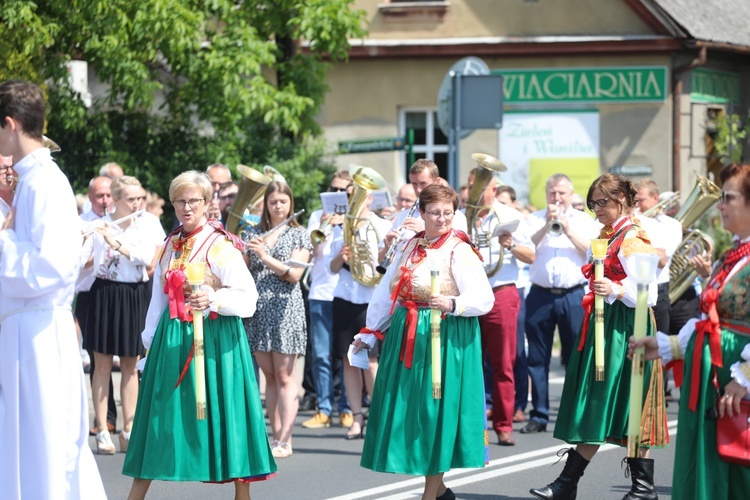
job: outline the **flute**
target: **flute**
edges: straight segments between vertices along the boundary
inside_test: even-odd
[[[142,209],[116,220],[109,223],[111,226],[116,225],[131,219],[140,215],[146,211],[146,209]],[[97,226],[90,229],[84,232],[83,235],[85,237],[93,234],[96,230]]]

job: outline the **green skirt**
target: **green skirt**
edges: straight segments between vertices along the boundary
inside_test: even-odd
[[[441,323],[442,399],[433,399],[432,392],[430,329],[430,309],[419,309],[412,368],[408,368],[399,360],[404,332],[406,309],[400,306],[395,312],[383,345],[368,420],[361,465],[374,471],[420,475],[433,475],[445,472],[452,468],[484,467],[485,463],[485,424],[481,340],[477,317],[446,316]]]
[[[603,381],[595,381],[594,316],[592,312],[583,350],[578,351],[578,339],[575,344],[567,368],[559,412],[555,426],[554,437],[570,443],[603,444],[607,442],[622,445],[627,444],[631,371],[631,361],[627,359],[628,341],[634,330],[635,309],[627,307],[620,300],[612,304],[604,304],[604,350],[605,372]],[[644,401],[650,386],[652,363],[646,363],[644,378]],[[647,322],[647,335],[654,335],[653,320]]]
[[[728,500],[748,497],[750,490],[750,468],[726,462],[719,458],[716,439],[716,420],[706,418],[706,412],[715,405],[716,389],[712,381],[713,373],[707,336],[703,346],[695,346],[695,334],[688,345],[684,362],[684,379],[681,391],[678,418],[678,426],[673,479],[673,498],[677,499]],[[747,336],[739,335],[723,329],[721,337],[723,368],[716,368],[720,389],[731,381],[730,368],[733,363],[741,360],[741,352],[750,340]],[[703,349],[698,400],[695,413],[688,408],[691,390],[692,362],[694,351],[699,348]]]
[[[141,381],[133,427],[122,474],[142,479],[220,482],[268,475],[277,470],[269,446],[264,417],[245,331],[238,317],[219,316],[215,319],[204,319],[204,331],[207,416],[205,420],[197,420],[194,365],[193,360],[179,386],[175,387],[193,345],[193,325],[170,318],[168,308],[162,316],[151,346]]]

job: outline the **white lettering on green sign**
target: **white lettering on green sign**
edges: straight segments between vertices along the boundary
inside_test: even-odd
[[[582,69],[536,70],[496,70],[492,72],[504,75],[504,100],[506,104],[534,102],[662,102],[666,99],[667,85],[667,73],[665,67],[625,67],[621,68]]]

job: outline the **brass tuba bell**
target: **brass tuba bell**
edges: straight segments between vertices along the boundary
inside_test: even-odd
[[[507,166],[497,159],[489,155],[481,153],[473,153],[472,158],[478,165],[480,169],[476,171],[474,179],[466,204],[466,210],[465,214],[467,221],[469,236],[474,245],[481,249],[486,248],[489,256],[483,265],[487,276],[494,276],[500,269],[502,265],[504,250],[501,245],[497,262],[492,263],[491,242],[492,234],[481,229],[482,221],[478,215],[487,209],[497,220],[498,224],[502,222],[500,216],[491,205],[483,206],[479,205],[485,190],[494,178],[495,173],[507,171]]]
[[[349,211],[345,217],[343,227],[343,236],[345,244],[349,246],[349,267],[353,279],[366,286],[376,286],[383,276],[377,272],[377,248],[380,238],[371,221],[360,216],[364,204],[372,192],[386,187],[386,182],[380,174],[371,168],[365,167],[359,167],[352,170],[353,190],[349,198]]]
[[[236,235],[240,235],[242,217],[245,210],[249,207],[254,206],[263,195],[267,186],[273,179],[256,170],[242,164],[238,164],[237,169],[242,178],[235,200],[227,216],[226,227],[227,231]]]

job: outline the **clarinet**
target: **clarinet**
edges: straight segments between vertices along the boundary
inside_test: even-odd
[[[401,236],[403,233],[403,228],[399,228],[398,236],[394,238],[385,255],[383,260],[376,268],[377,272],[382,275],[386,273],[387,267],[391,264],[396,252],[398,245],[401,241]],[[406,217],[407,218],[412,217],[419,205],[419,201],[418,197],[414,204],[410,209]]]

